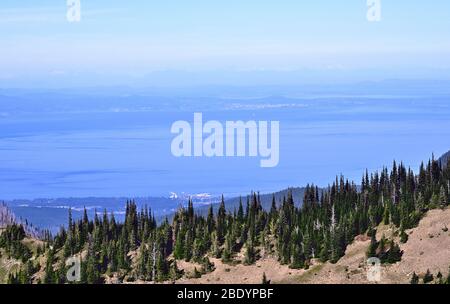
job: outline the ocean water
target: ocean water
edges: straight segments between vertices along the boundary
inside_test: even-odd
[[[450,149],[450,99],[444,94],[424,94],[408,96],[404,94],[384,95],[368,95],[354,94],[336,95],[230,97],[218,96],[199,97],[124,95],[85,95],[81,94],[2,92],[0,96],[0,199],[75,197],[110,197],[169,196],[171,192],[223,194],[230,196],[246,194],[253,190],[265,193],[293,186],[301,186],[311,183],[326,187],[338,173],[359,182],[365,168],[375,170],[391,164],[394,159],[401,161],[415,169],[434,152],[437,157]],[[260,168],[258,158],[241,157],[207,158],[175,158],[169,149],[174,135],[170,133],[171,124],[177,120],[193,121],[193,112],[202,111],[204,120],[232,121],[241,120],[280,120],[280,162],[276,168]]]

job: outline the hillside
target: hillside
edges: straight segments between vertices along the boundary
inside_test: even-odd
[[[33,238],[40,238],[42,235],[41,231],[26,220],[21,219],[23,218],[18,218],[4,203],[0,203],[0,229],[4,228],[7,226],[14,224],[19,224],[23,226],[27,235]]]
[[[119,221],[105,211],[103,215],[95,214],[94,219],[87,214],[81,219],[74,219],[70,213],[67,226],[54,236],[48,236],[42,244],[29,238],[21,225],[8,225],[0,235],[1,273],[9,283],[67,283],[65,260],[70,257],[83,257],[79,282],[89,284],[114,283],[166,283],[170,282],[193,283],[257,283],[262,281],[263,274],[274,283],[367,283],[366,256],[379,259],[382,264],[383,278],[380,283],[407,283],[415,272],[421,276],[429,269],[436,275],[438,271],[446,276],[450,265],[450,248],[448,227],[450,223],[450,167],[444,168],[434,158],[416,174],[402,163],[393,163],[392,168],[364,175],[360,186],[340,175],[326,190],[313,187],[290,189],[271,195],[250,194],[237,208],[223,201],[213,212],[203,215],[190,200],[188,206],[179,209],[170,221],[158,222],[148,209],[142,209],[133,201],[126,201],[124,221]],[[273,197],[281,201],[272,206]],[[441,281],[450,281],[445,277]]]
[[[302,187],[294,187],[292,188],[288,188],[274,193],[266,194],[259,194],[259,196],[262,208],[266,210],[270,210],[272,203],[273,198],[275,198],[276,205],[279,207],[284,197],[285,199],[290,191],[294,201],[297,207],[302,206],[303,198],[306,188]],[[232,197],[234,198],[225,199],[225,205],[228,211],[237,210],[239,207],[240,200],[244,206],[246,203],[247,197]],[[209,205],[207,206],[201,206],[197,208],[197,214],[206,215],[209,209]],[[215,212],[219,209],[220,201],[215,203],[211,204]],[[172,216],[169,217],[171,220]]]
[[[404,244],[400,244],[400,248],[404,251],[401,261],[391,265],[386,265],[382,266],[381,284],[394,284],[398,283],[405,284],[409,283],[414,272],[422,278],[428,269],[435,275],[440,271],[445,277],[449,274],[450,260],[450,232],[445,228],[450,226],[450,208],[445,210],[432,210],[422,219],[417,227],[406,231],[409,236],[408,241]],[[349,284],[369,283],[367,280],[366,252],[370,243],[369,239],[362,237],[357,237],[353,243],[347,248],[346,253],[336,264],[327,263],[316,266],[300,276],[287,279],[280,281],[284,283],[296,283]],[[399,231],[394,227],[381,225],[378,230],[377,239],[379,240],[384,232],[386,236]]]
[[[292,193],[293,199],[297,207],[300,207],[302,203],[305,191],[305,187],[295,187],[293,188],[288,188],[274,193],[268,194],[260,194],[260,199],[262,208],[266,210],[270,210],[272,203],[273,198],[275,198],[276,205],[279,206],[281,203],[282,199],[287,197],[289,191]],[[236,197],[236,198],[229,199],[225,201],[225,206],[230,210],[237,209],[239,205],[240,198]],[[241,199],[244,205],[246,200],[246,199],[245,197]]]
[[[3,204],[0,204],[0,228],[3,228],[7,226],[8,225],[10,225],[15,222],[15,217],[13,213],[7,208],[5,204],[1,203]]]
[[[443,155],[439,158],[439,162],[441,165],[442,166],[446,166],[448,163],[450,159],[450,151],[449,151]]]
[[[210,259],[215,266],[215,270],[198,278],[190,278],[193,274],[194,268],[201,269],[201,264],[179,261],[178,266],[186,275],[176,283],[197,284],[259,284],[264,273],[273,284],[362,284],[370,283],[367,279],[366,252],[370,242],[368,236],[360,235],[348,247],[343,257],[335,265],[329,262],[321,263],[316,259],[308,270],[302,269],[292,269],[285,265],[281,265],[273,255],[263,255],[254,265],[246,266],[240,262],[232,264],[225,264],[219,259]],[[413,271],[422,278],[428,269],[434,274],[441,272],[446,278],[450,264],[450,232],[444,228],[450,227],[450,208],[443,210],[438,209],[429,211],[416,228],[410,229],[406,231],[409,236],[408,241],[400,247],[404,252],[402,260],[394,265],[382,266],[382,279],[380,284],[409,284]],[[16,269],[20,263],[14,260],[0,259],[0,283],[5,278],[5,272]],[[383,234],[387,236],[398,233],[398,229],[392,226],[379,225],[377,236],[378,241]],[[37,244],[43,243],[27,238],[24,242],[31,248],[35,248]],[[139,280],[134,283],[145,283]],[[240,259],[244,258],[242,253]],[[110,280],[111,284],[115,280]]]
[[[251,266],[245,266],[240,263],[234,266],[222,263],[219,258],[212,260],[216,266],[216,270],[197,279],[182,279],[177,282],[194,284],[203,283],[210,283],[260,284],[263,272],[272,283],[295,284],[363,284],[370,283],[367,279],[366,253],[371,239],[364,235],[356,236],[353,243],[349,245],[343,257],[335,265],[329,262],[321,263],[316,259],[310,269],[306,270],[291,269],[286,265],[280,265],[274,257],[270,256],[264,257]],[[406,231],[409,236],[408,241],[400,246],[404,253],[401,261],[392,265],[382,266],[382,274],[380,284],[409,284],[413,272],[417,273],[422,278],[428,269],[435,275],[440,271],[445,277],[449,274],[450,258],[450,231],[444,231],[446,227],[450,227],[450,208],[443,210],[430,210],[422,220],[417,227]],[[386,237],[398,233],[398,229],[392,226],[379,225],[377,236],[378,241],[384,233]],[[195,266],[199,269],[200,265],[184,262],[177,265],[188,273],[192,273]]]

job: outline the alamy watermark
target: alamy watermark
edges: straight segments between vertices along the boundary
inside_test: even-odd
[[[68,22],[80,22],[81,20],[81,4],[80,0],[67,0],[67,12],[66,17]]]
[[[81,22],[81,0],[67,0],[67,12],[66,16],[68,22]],[[381,0],[367,0],[367,12],[366,17],[369,22],[377,22],[381,21]]]
[[[65,264],[68,269],[67,268],[66,278],[68,282],[77,282],[81,281],[81,258],[76,256],[74,256],[67,259]]]
[[[176,157],[260,157],[260,167],[274,167],[278,165],[279,161],[279,121],[246,121],[226,121],[224,126],[221,122],[212,120],[204,123],[202,113],[194,113],[193,127],[189,121],[177,121],[172,124],[171,133],[178,135],[172,140],[171,147],[171,152]]]
[[[367,20],[370,22],[380,22],[381,20],[381,0],[367,0],[367,9],[368,7],[367,14]]]
[[[380,282],[381,280],[381,260],[375,257],[372,257],[367,260],[367,264],[368,268],[367,269],[367,280],[370,282]]]

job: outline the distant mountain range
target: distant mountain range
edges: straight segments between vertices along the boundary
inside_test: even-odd
[[[261,202],[262,207],[267,210],[271,208],[273,197],[275,197],[275,201],[277,206],[279,206],[284,197],[287,197],[289,191],[291,191],[295,203],[297,207],[301,206],[302,204],[305,191],[305,187],[294,187],[292,188],[288,188],[274,193],[266,194],[261,194],[259,195]],[[239,202],[242,200],[243,207],[245,208],[247,199],[247,195],[242,197],[237,197],[225,199],[225,206],[228,212],[232,212],[239,208]],[[201,214],[205,214],[209,208],[209,206],[204,206],[197,209],[197,213]],[[217,211],[220,203],[220,200],[219,202],[212,204],[214,211]]]
[[[211,204],[216,212],[221,201],[221,197],[213,196],[205,193],[201,194],[171,193],[169,197],[140,197],[136,198],[116,197],[108,197],[98,198],[94,197],[82,198],[67,198],[45,199],[23,200],[12,200],[6,202],[10,211],[14,213],[16,217],[27,219],[35,225],[43,229],[48,229],[54,232],[58,232],[59,228],[67,223],[68,215],[68,210],[71,209],[73,218],[78,219],[82,217],[85,208],[89,217],[93,217],[96,213],[103,213],[105,209],[109,213],[114,213],[117,220],[122,221],[125,213],[126,200],[134,200],[139,208],[149,207],[157,220],[162,222],[166,217],[170,220],[177,209],[186,205],[191,198],[198,214],[206,214]],[[272,194],[261,194],[260,198],[263,208],[270,209],[272,202],[272,198],[274,195],[278,206],[284,197],[287,197],[288,191],[292,191],[293,198],[297,206],[301,206],[305,189],[297,187],[282,190]],[[225,204],[228,211],[233,212],[234,209],[238,210],[240,198],[245,208],[247,196],[241,198],[237,197],[229,198],[225,198]]]
[[[68,210],[71,209],[73,218],[78,219],[82,217],[85,208],[89,217],[93,217],[96,213],[102,213],[106,210],[107,213],[113,213],[118,221],[123,220],[127,200],[134,200],[140,208],[148,207],[158,220],[162,220],[167,216],[169,216],[182,206],[186,206],[189,198],[192,198],[195,207],[200,208],[205,205],[216,204],[220,202],[220,198],[211,196],[207,194],[182,194],[171,193],[169,197],[139,197],[135,198],[117,197],[103,197],[69,198],[43,199],[26,200],[22,199],[16,200],[5,201],[9,208],[16,216],[27,219],[35,225],[43,229],[48,229],[54,232],[58,231],[60,227],[67,223],[68,215]]]

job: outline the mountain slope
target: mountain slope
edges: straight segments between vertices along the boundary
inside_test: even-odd
[[[292,188],[288,188],[274,193],[268,194],[259,194],[261,205],[265,210],[269,211],[271,207],[273,198],[274,196],[277,207],[278,205],[279,207],[284,197],[286,199],[290,190],[297,207],[299,207],[302,205],[304,193],[306,188],[302,187],[296,187]],[[242,200],[243,206],[245,210],[247,197],[236,197],[225,199],[225,203],[226,209],[232,212],[238,209],[240,200]],[[209,209],[209,205],[205,205],[196,208],[196,213],[202,215],[206,215]],[[219,209],[220,202],[211,204],[215,212]]]
[[[408,284],[414,272],[422,278],[428,269],[435,275],[440,271],[446,278],[448,274],[450,263],[450,233],[445,227],[450,227],[450,208],[443,210],[438,209],[429,211],[426,216],[422,219],[417,227],[406,231],[408,235],[408,241],[404,244],[400,244],[400,248],[404,251],[401,261],[391,265],[383,265],[380,284]],[[346,253],[336,264],[326,263],[323,265],[313,267],[304,274],[295,278],[284,280],[284,283],[314,283],[330,284],[369,283],[367,279],[366,252],[370,244],[370,238],[357,237],[353,243],[347,248]],[[381,239],[382,235],[388,236],[393,234],[398,233],[398,229],[392,229],[392,226],[380,226],[377,235],[377,240]]]
[[[42,234],[40,230],[35,227],[31,224],[28,223],[27,220],[22,220],[21,218],[17,218],[15,214],[3,203],[1,203],[0,206],[0,229],[2,229],[6,227],[7,226],[14,224],[19,224],[23,226],[26,234],[30,237],[35,238],[40,238]]]
[[[439,158],[439,162],[441,165],[442,166],[446,166],[448,163],[450,159],[450,151],[449,151],[443,155]]]
[[[370,283],[367,279],[366,252],[370,244],[370,239],[366,236],[358,236],[351,245],[349,245],[344,256],[335,264],[328,262],[323,264],[316,260],[309,270],[290,269],[287,265],[280,265],[275,258],[268,256],[261,259],[254,265],[246,266],[239,264],[232,266],[222,263],[219,258],[212,260],[216,266],[216,270],[197,279],[182,279],[177,283],[213,283],[260,284],[263,272],[272,283],[297,284],[361,284]],[[382,266],[382,272],[380,284],[408,284],[414,271],[422,278],[428,268],[435,275],[440,271],[446,278],[450,264],[450,232],[444,228],[450,226],[450,208],[443,210],[438,209],[429,211],[426,216],[422,219],[417,227],[406,231],[409,236],[409,240],[400,246],[404,253],[401,261],[392,265]],[[399,230],[389,226],[379,225],[377,239],[381,239],[381,235],[390,236]],[[195,266],[200,267],[191,263],[180,263],[179,265],[188,273],[192,272]]]
[[[266,210],[270,210],[272,201],[274,195],[277,206],[279,206],[282,199],[287,197],[289,191],[291,191],[294,201],[297,205],[297,207],[301,206],[303,201],[303,197],[305,192],[305,187],[296,187],[294,188],[289,188],[276,192],[272,194],[261,194],[260,197],[262,207]],[[233,198],[225,201],[226,208],[232,211],[234,207],[237,209],[239,205],[239,198]],[[245,208],[246,199],[244,196],[242,199],[242,201]]]

